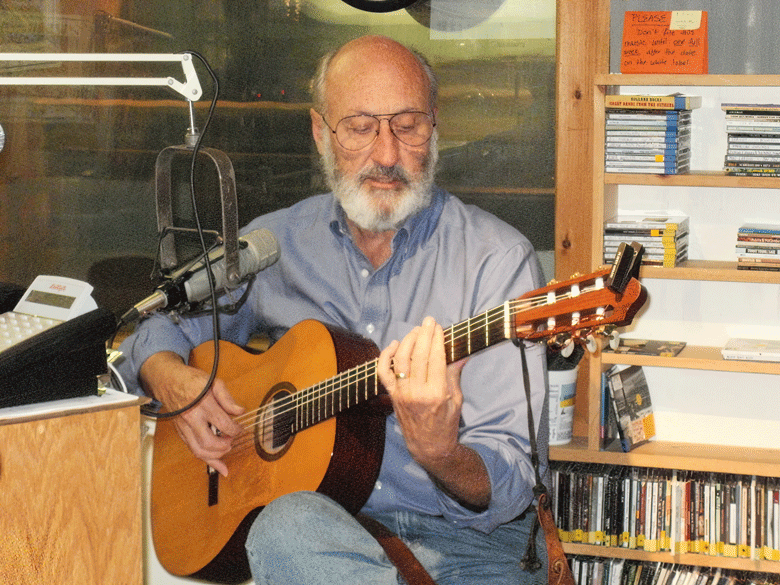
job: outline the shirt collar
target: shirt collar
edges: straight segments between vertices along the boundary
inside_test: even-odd
[[[432,235],[437,225],[442,212],[446,196],[444,191],[435,185],[432,189],[431,203],[421,211],[407,219],[398,230],[393,239],[394,255],[400,250],[405,250],[405,257],[412,255],[416,249],[424,244]],[[331,204],[329,225],[332,232],[337,238],[350,237],[345,211],[331,193]]]

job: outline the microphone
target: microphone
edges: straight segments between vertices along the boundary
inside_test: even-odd
[[[124,314],[121,319],[121,323],[128,323],[159,308],[180,308],[195,304],[210,297],[210,286],[204,258],[192,266],[180,269],[150,295]],[[237,239],[239,246],[238,258],[241,283],[247,277],[261,271],[276,262],[281,254],[274,234],[267,229],[257,229]],[[217,293],[221,293],[227,284],[226,269],[224,255],[224,247],[220,246],[209,254],[210,265],[214,280],[214,288]]]

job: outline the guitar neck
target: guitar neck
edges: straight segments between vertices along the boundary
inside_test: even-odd
[[[646,300],[646,292],[637,280],[632,278],[619,293],[605,286],[604,279],[610,273],[607,268],[587,276],[549,285],[463,321],[444,330],[447,363],[453,363],[505,340],[518,338],[538,341],[562,334],[577,334],[583,329],[596,330],[609,324],[627,325]],[[294,421],[289,422],[294,431],[302,430],[384,393],[377,376],[377,360],[372,360],[339,374],[333,378],[288,397],[294,403]]]
[[[468,319],[445,330],[445,350],[448,364],[465,358],[494,344],[511,338],[511,324],[513,316],[509,301],[500,306],[487,311],[479,315]]]
[[[372,360],[341,373],[330,379],[288,397],[290,405],[283,409],[289,411],[289,423],[293,432],[298,432],[339,414],[348,409],[369,401],[383,392],[377,373],[378,360]],[[508,338],[510,316],[508,303],[477,316],[468,319],[445,330],[445,347],[447,363],[452,363]]]

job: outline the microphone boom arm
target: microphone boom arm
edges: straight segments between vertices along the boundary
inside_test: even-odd
[[[114,62],[118,63],[135,62],[180,62],[185,78],[183,82],[170,76],[166,77],[46,77],[4,76],[0,77],[0,85],[54,85],[77,86],[157,86],[168,87],[190,101],[198,101],[202,96],[202,89],[193,62],[192,56],[188,53],[159,54],[151,53],[143,54],[121,53],[0,53],[0,62]]]

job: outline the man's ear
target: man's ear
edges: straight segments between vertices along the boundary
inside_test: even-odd
[[[313,108],[309,110],[312,123],[312,134],[319,153],[322,154],[325,147],[324,142],[327,138],[325,131],[325,125],[322,116]]]

